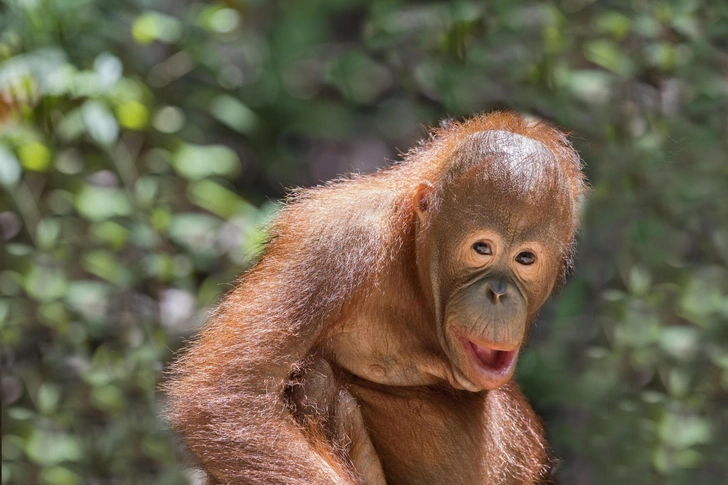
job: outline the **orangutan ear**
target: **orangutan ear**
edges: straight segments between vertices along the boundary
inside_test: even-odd
[[[418,218],[422,219],[427,211],[430,209],[431,203],[430,199],[433,187],[431,183],[427,182],[423,182],[418,185],[413,198],[413,205]]]

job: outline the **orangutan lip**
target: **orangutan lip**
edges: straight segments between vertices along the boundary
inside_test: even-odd
[[[490,374],[503,374],[508,373],[518,353],[518,348],[510,350],[500,350],[495,348],[479,345],[463,337],[461,337],[466,350],[474,359],[478,363],[480,368]]]

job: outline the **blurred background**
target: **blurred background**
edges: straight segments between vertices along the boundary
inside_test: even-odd
[[[518,381],[546,424],[562,484],[728,484],[728,2],[688,0],[600,0],[411,2],[388,0],[235,0],[203,2],[186,0],[5,0],[0,6],[0,336],[2,371],[2,484],[194,484],[160,415],[162,370],[253,256],[262,238],[259,227],[274,213],[287,187],[312,185],[350,171],[368,172],[396,159],[442,118],[505,107],[540,117],[572,132],[594,190],[584,213],[576,273],[542,313],[518,369]]]

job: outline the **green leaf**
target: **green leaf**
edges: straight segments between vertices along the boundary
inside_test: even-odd
[[[251,110],[239,100],[228,95],[219,95],[211,102],[210,111],[214,117],[227,126],[243,134],[251,134],[255,129],[257,125],[257,118],[254,112]]]
[[[134,130],[143,130],[147,125],[149,117],[149,113],[145,105],[135,100],[130,100],[118,105],[115,110],[118,121],[122,127]]]
[[[91,397],[94,406],[103,411],[113,414],[118,414],[124,409],[125,401],[124,395],[122,393],[115,385],[106,385],[104,386],[96,387],[92,390]]]
[[[56,409],[60,398],[61,392],[60,388],[52,383],[46,382],[39,387],[37,395],[37,408],[39,412],[45,415],[51,415]]]
[[[609,11],[596,17],[594,23],[595,29],[597,32],[610,34],[617,40],[624,38],[624,36],[628,34],[632,25],[632,22],[630,18],[620,13],[612,11]]]
[[[203,208],[218,215],[224,219],[228,219],[235,215],[252,214],[256,214],[257,209],[246,201],[233,192],[210,180],[201,180],[190,185],[190,201]]]
[[[82,280],[69,283],[66,295],[66,300],[70,308],[78,312],[88,320],[100,320],[106,317],[106,311],[108,303],[109,291],[109,285],[100,281],[90,280]]]
[[[625,54],[619,45],[609,40],[603,39],[599,39],[588,42],[585,46],[584,54],[587,59],[616,73],[625,76],[631,73],[633,69],[631,60],[625,56]]]
[[[93,101],[87,101],[81,108],[81,116],[84,122],[87,132],[93,140],[100,144],[105,145],[112,143],[117,139],[119,132],[119,128],[116,120],[111,112],[103,104]]]
[[[651,282],[651,276],[645,267],[635,266],[630,269],[628,286],[631,292],[635,295],[643,295],[647,293],[650,288]]]
[[[102,278],[122,288],[126,288],[130,286],[134,280],[134,276],[130,269],[117,259],[116,255],[104,250],[94,250],[86,253],[83,258],[82,265],[86,271]]]
[[[41,478],[42,482],[48,485],[75,485],[80,483],[80,477],[72,471],[64,467],[59,466],[55,466],[50,468],[44,469],[41,473]]]
[[[51,166],[51,152],[46,146],[38,142],[30,142],[19,147],[18,152],[22,165],[25,169],[34,171],[43,172],[48,171]]]
[[[16,183],[20,180],[21,172],[21,167],[19,162],[14,153],[4,146],[0,144],[0,184],[8,186]]]
[[[84,217],[91,220],[98,221],[104,220],[116,216],[129,216],[132,212],[132,208],[129,199],[123,189],[108,187],[101,187],[89,185],[84,185],[76,196],[75,205],[80,214]]]
[[[148,44],[156,40],[162,41],[168,43],[173,43],[181,38],[183,31],[182,25],[178,20],[173,17],[156,12],[146,12],[135,19],[132,25],[132,34],[136,42],[140,44]]]
[[[24,285],[27,292],[34,299],[40,301],[50,301],[59,298],[64,295],[66,288],[66,278],[62,270],[57,268],[38,265],[33,265],[29,271],[25,278]]]
[[[707,420],[701,416],[686,414],[679,414],[667,412],[659,422],[658,433],[661,439],[679,449],[687,448],[694,445],[707,443],[710,441],[711,433],[710,426]]]
[[[687,360],[694,356],[698,350],[698,344],[699,334],[696,328],[685,326],[676,327],[676,326],[663,328],[660,337],[660,345],[666,352],[681,360]]]
[[[25,451],[31,461],[42,466],[52,466],[67,461],[77,461],[81,459],[83,455],[79,444],[77,440],[74,436],[68,434],[57,432],[52,432],[36,429],[27,442]]]
[[[211,252],[215,251],[216,235],[221,223],[217,218],[205,214],[191,213],[173,214],[169,230],[170,237],[176,242],[196,251]]]
[[[188,144],[183,144],[174,155],[172,163],[177,171],[186,178],[194,180],[201,179],[213,175],[231,176],[237,173],[240,168],[240,162],[236,154],[230,149],[222,145],[207,145],[207,146]]]

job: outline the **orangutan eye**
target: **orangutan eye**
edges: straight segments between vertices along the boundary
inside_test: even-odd
[[[479,254],[484,255],[492,255],[492,249],[491,247],[488,243],[480,241],[478,242],[477,242],[473,245],[473,249]]]
[[[528,251],[523,251],[518,254],[515,259],[519,264],[526,265],[530,265],[534,263],[535,261],[535,256],[532,252]]]

